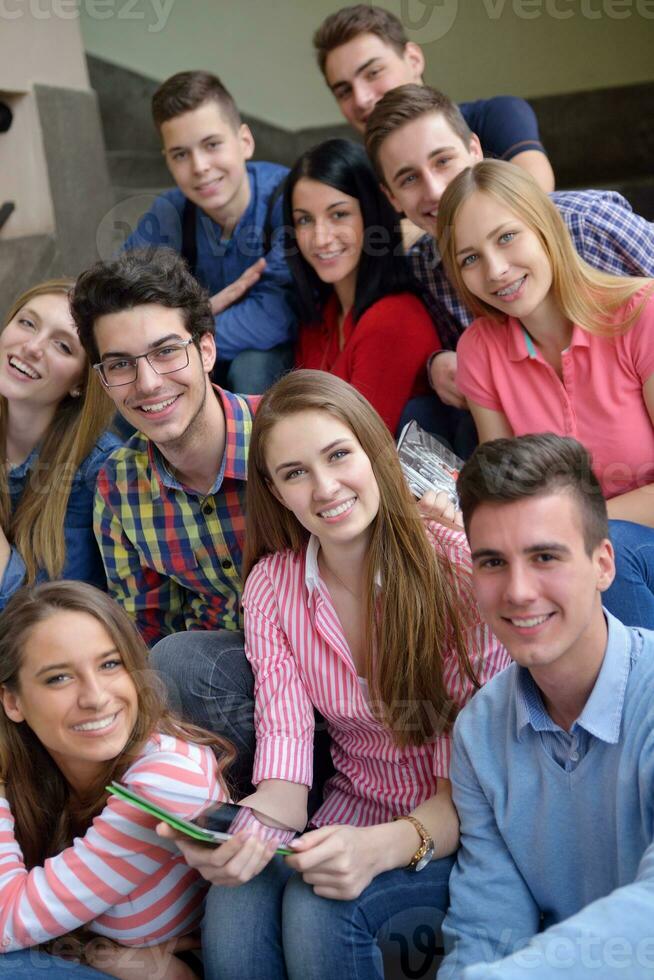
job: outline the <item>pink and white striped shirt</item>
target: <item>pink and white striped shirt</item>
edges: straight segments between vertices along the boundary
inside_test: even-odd
[[[204,894],[207,886],[197,871],[189,869],[175,844],[157,836],[155,829],[157,820],[113,795],[81,839],[77,837],[68,849],[27,872],[14,833],[14,819],[6,799],[0,798],[0,950],[4,953],[26,948],[65,934],[83,925],[126,946],[149,946],[193,931],[200,923]],[[186,819],[193,819],[211,802],[227,799],[217,777],[216,760],[211,748],[157,733],[146,743],[143,752],[121,779],[125,785]]]
[[[320,542],[313,536],[302,555],[289,550],[261,559],[249,575],[244,592],[246,651],[255,675],[255,720],[257,739],[253,784],[272,777],[311,786],[314,720],[313,706],[325,717],[332,742],[332,755],[337,774],[326,784],[325,801],[311,820],[314,826],[337,823],[361,826],[386,822],[397,814],[410,812],[436,792],[436,779],[449,776],[450,735],[441,735],[420,746],[397,747],[390,730],[374,718],[328,591],[320,577],[317,560]],[[461,600],[476,610],[471,588],[471,559],[464,534],[431,522],[425,526],[433,544],[454,566]],[[509,656],[475,612],[469,632],[471,661],[482,684],[509,663]],[[442,651],[444,679],[450,697],[462,706],[472,694],[472,684],[460,675],[454,650]]]

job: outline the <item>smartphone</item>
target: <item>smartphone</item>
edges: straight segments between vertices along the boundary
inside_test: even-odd
[[[263,815],[249,808],[230,803],[217,804],[194,821],[187,821],[119,783],[112,782],[106,790],[170,826],[179,832],[196,841],[209,844],[218,845],[230,839],[235,835],[227,829],[237,820],[252,813],[261,822]],[[276,853],[282,855],[290,855],[295,853],[291,848],[281,846],[276,849]]]

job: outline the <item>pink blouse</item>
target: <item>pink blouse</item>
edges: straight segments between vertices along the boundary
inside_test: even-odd
[[[421,746],[398,747],[390,731],[373,716],[330,596],[318,572],[318,539],[311,538],[304,553],[298,555],[289,550],[262,559],[249,574],[244,593],[246,652],[255,674],[255,720],[257,739],[253,782],[276,778],[311,786],[315,705],[328,725],[336,774],[326,785],[325,801],[311,820],[314,826],[337,823],[361,826],[386,822],[399,813],[409,812],[435,794],[437,778],[449,776],[450,735],[442,735]],[[433,545],[454,565],[462,603],[475,608],[471,587],[471,560],[464,534],[436,524],[428,524],[428,532]],[[509,664],[509,656],[477,614],[470,632],[470,651],[482,651],[478,659],[470,658],[481,683]],[[460,676],[455,653],[448,649],[442,651],[444,678],[449,695],[461,706],[472,696],[472,684]]]

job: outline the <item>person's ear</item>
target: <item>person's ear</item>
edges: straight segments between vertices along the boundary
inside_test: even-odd
[[[612,583],[615,577],[615,556],[612,544],[609,539],[604,539],[595,550],[593,558],[597,573],[597,587],[600,592],[606,591]]]
[[[475,163],[484,160],[484,155],[479,138],[474,132],[471,136],[469,146],[469,153],[474,159]]]
[[[206,331],[200,337],[198,342],[199,350],[204,372],[208,375],[212,370],[216,360],[217,354],[215,338],[212,332]]]
[[[22,723],[25,719],[20,704],[20,700],[18,694],[10,690],[3,684],[0,688],[0,700],[6,715],[10,720],[16,723]]]
[[[425,60],[423,52],[420,46],[414,42],[410,41],[405,45],[404,54],[404,60],[409,67],[413,76],[413,82],[420,85],[425,67]]]
[[[254,137],[248,125],[244,124],[240,125],[238,134],[241,145],[243,157],[246,161],[252,158],[255,148],[255,144]]]

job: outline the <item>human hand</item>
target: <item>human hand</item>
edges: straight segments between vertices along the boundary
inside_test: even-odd
[[[210,298],[211,311],[215,315],[219,314],[242,298],[248,291],[260,278],[266,267],[266,260],[262,257],[246,270],[233,282]]]
[[[378,832],[382,827],[370,827],[362,828],[343,825],[330,825],[307,833],[288,845],[297,853],[285,859],[289,866],[301,874],[305,882],[313,886],[315,894],[328,898],[346,901],[356,899],[378,873],[385,869],[379,861],[385,850],[379,846]]]
[[[458,408],[464,409],[468,406],[465,397],[460,391],[456,383],[457,356],[455,351],[443,351],[432,358],[429,368],[431,385],[443,403]]]
[[[443,490],[437,492],[429,490],[417,502],[418,510],[422,517],[442,524],[447,527],[459,530],[463,530],[463,520],[461,512]]]
[[[216,846],[193,843],[189,838],[177,832],[165,823],[159,823],[156,828],[158,835],[175,842],[188,865],[197,870],[209,883],[233,887],[243,884],[259,874],[274,856],[277,844],[276,840],[264,841],[253,836],[248,836],[244,833],[238,833],[224,843]]]
[[[85,944],[84,951],[84,962],[95,969],[119,980],[140,980],[144,977],[148,977],[152,980],[197,980],[198,974],[174,954],[185,950],[198,948],[200,945],[196,938],[191,936],[174,938],[153,946],[143,947],[126,947],[104,937],[98,936]]]

